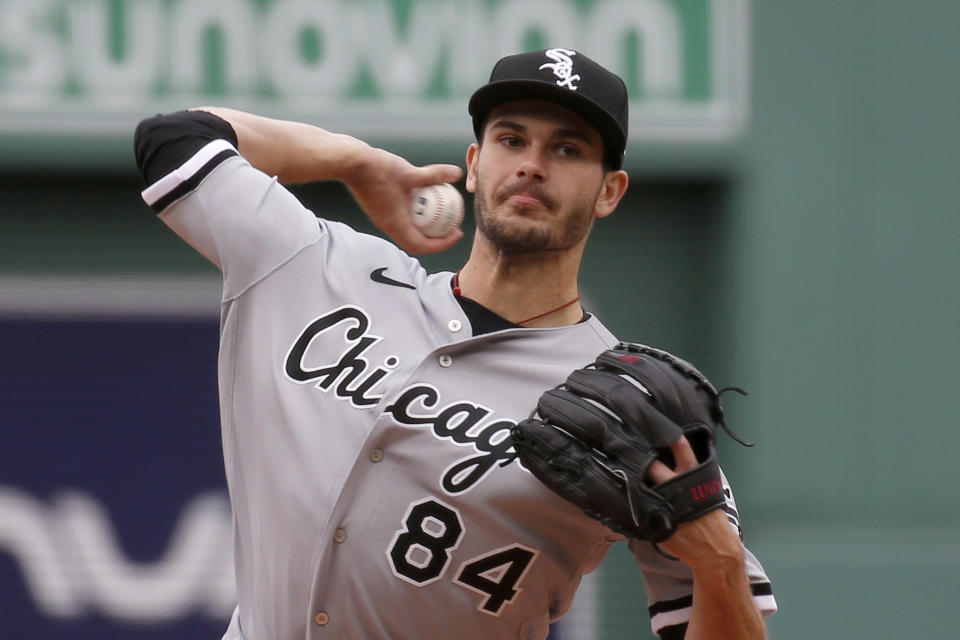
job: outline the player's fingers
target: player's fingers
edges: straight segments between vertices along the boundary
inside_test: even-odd
[[[671,452],[676,462],[675,470],[679,473],[695,468],[698,463],[696,456],[689,442],[686,437],[681,435],[679,439],[670,445]]]
[[[654,460],[651,464],[648,470],[648,476],[651,481],[657,484],[667,481],[675,477],[679,474],[694,468],[698,463],[694,452],[687,439],[682,434],[679,439],[670,445],[671,452],[675,461],[675,468],[672,469],[660,460]]]
[[[444,183],[454,183],[460,180],[463,176],[463,171],[459,166],[450,164],[432,164],[417,168],[414,178],[414,183],[410,186],[415,187]]]
[[[668,480],[678,475],[665,464],[658,460],[654,460],[648,469],[647,475],[650,481],[655,484],[659,484]]]

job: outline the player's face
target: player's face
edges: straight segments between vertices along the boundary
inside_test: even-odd
[[[517,101],[498,106],[490,112],[481,145],[472,145],[467,157],[467,189],[475,193],[475,211],[478,230],[503,254],[569,249],[585,242],[594,219],[610,212],[598,204],[604,191],[603,144],[599,132],[580,117],[567,109],[542,101]]]

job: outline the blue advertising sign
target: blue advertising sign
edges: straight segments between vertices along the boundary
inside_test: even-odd
[[[230,517],[220,451],[216,377],[217,319],[54,319],[0,319],[0,590],[0,635],[6,638],[59,640],[177,638],[181,640],[220,638],[234,605]]]

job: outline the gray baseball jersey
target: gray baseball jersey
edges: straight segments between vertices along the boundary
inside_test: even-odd
[[[515,328],[474,336],[469,319],[450,289],[451,273],[428,274],[417,261],[383,239],[356,232],[342,223],[318,219],[278,182],[250,166],[226,140],[214,140],[142,193],[167,225],[223,271],[219,377],[224,459],[234,518],[238,608],[225,639],[428,638],[455,628],[457,638],[545,638],[549,623],[567,612],[582,576],[598,566],[611,543],[623,539],[553,494],[521,467],[507,437],[510,427],[529,414],[539,395],[617,341],[595,317],[573,326],[542,329]],[[632,545],[646,584],[654,630],[689,618],[692,581],[687,567],[656,555],[649,544]],[[748,552],[748,569],[760,609],[770,614],[776,607],[763,569]]]

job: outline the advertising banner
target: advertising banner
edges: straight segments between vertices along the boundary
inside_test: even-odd
[[[58,153],[118,154],[115,160],[129,162],[128,142],[136,122],[148,114],[207,104],[223,104],[275,116],[312,122],[371,141],[429,145],[469,141],[470,129],[465,105],[471,92],[485,81],[495,60],[506,53],[557,46],[579,50],[621,74],[631,93],[631,143],[722,143],[738,138],[748,120],[749,0],[203,0],[0,0],[0,158],[14,154],[55,158]]]
[[[220,638],[235,604],[232,549],[232,526],[220,451],[216,383],[217,317],[180,319],[59,317],[0,317],[0,508],[0,633],[4,638],[61,640],[195,638]]]

